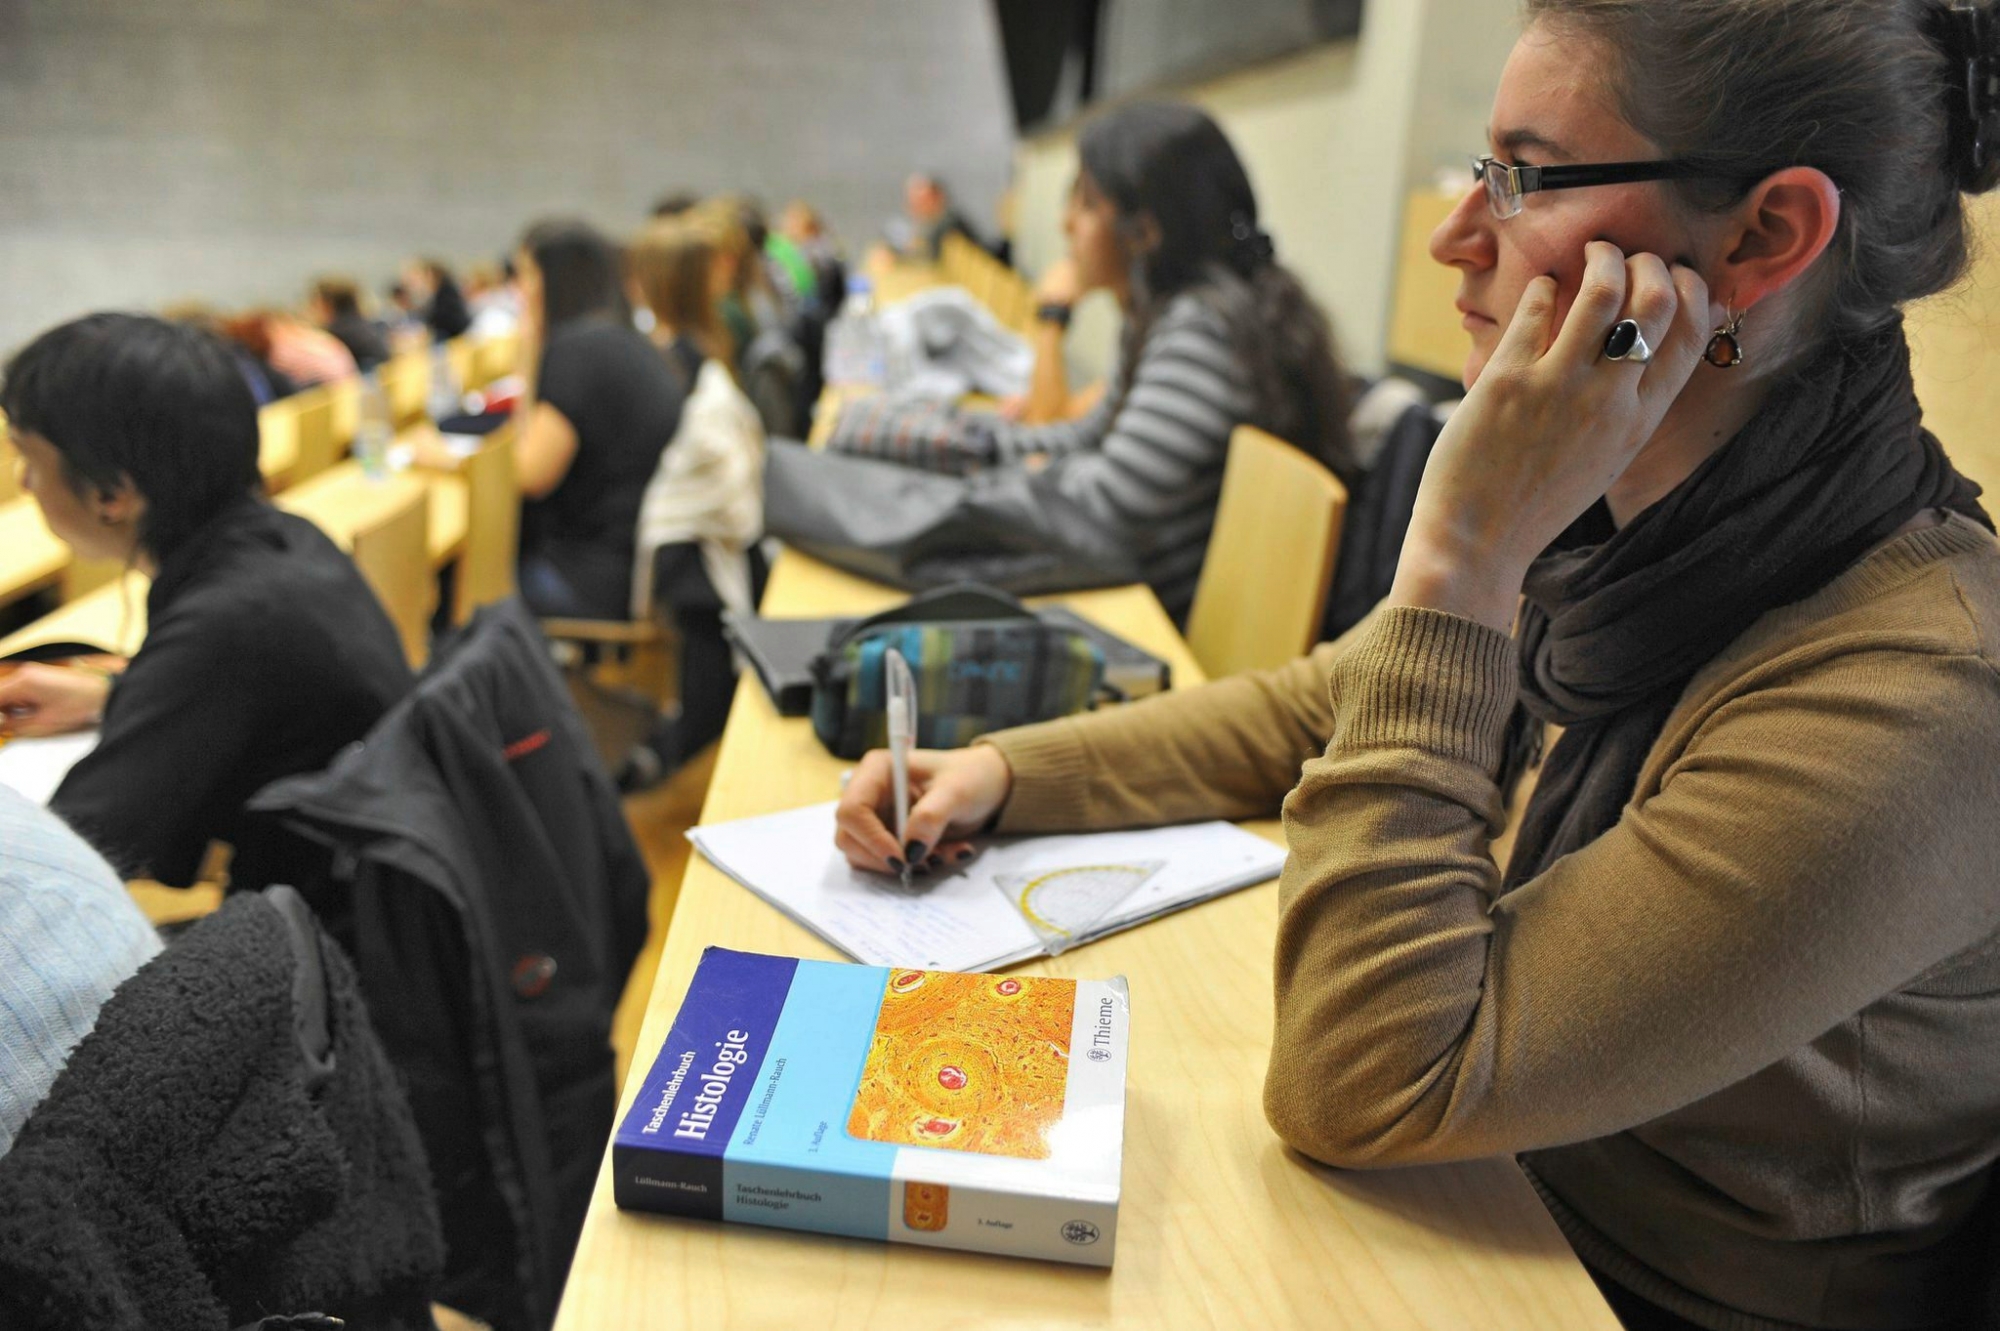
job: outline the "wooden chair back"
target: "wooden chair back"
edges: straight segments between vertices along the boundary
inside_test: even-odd
[[[296,479],[299,437],[297,405],[292,399],[282,399],[267,404],[259,409],[259,469],[268,490],[274,494],[288,488]]]
[[[333,387],[321,384],[279,404],[291,406],[295,416],[296,460],[288,481],[294,484],[323,472],[341,459],[345,449],[336,443],[334,426],[336,409]]]
[[[0,505],[17,497],[22,493],[20,477],[21,462],[19,455],[8,438],[5,417],[0,414]]]
[[[1254,427],[1241,426],[1233,433],[1213,530],[1188,620],[1186,638],[1190,650],[1209,678],[1283,665],[1315,645],[1332,576],[1348,499],[1345,487],[1331,471],[1304,452]]]
[[[430,360],[426,349],[414,349],[398,353],[380,367],[377,372],[389,409],[393,426],[399,430],[425,417],[430,383]]]
[[[2000,486],[2000,439],[1996,439],[1992,423],[2000,414],[2000,247],[2000,195],[1967,199],[1968,220],[1974,233],[1973,263],[1963,281],[1947,291],[1910,306],[1904,326],[1911,347],[1913,376],[1926,427],[1936,435],[1959,470],[1985,488],[1989,509]]]
[[[330,421],[331,439],[335,458],[345,456],[351,449],[358,430],[360,410],[361,385],[358,377],[348,377],[325,387],[332,407]]]
[[[352,531],[350,553],[359,571],[378,597],[403,642],[406,654],[413,668],[421,667],[428,655],[430,621],[436,606],[437,586],[428,555],[428,499],[426,485],[409,477],[395,477],[388,483],[402,486],[407,493]]]
[[[470,336],[463,334],[448,341],[445,345],[447,358],[462,393],[470,388],[476,373],[477,356]]]
[[[1423,188],[1406,196],[1387,347],[1388,361],[1455,381],[1460,379],[1471,343],[1455,307],[1459,274],[1429,257],[1429,236],[1459,202],[1463,194]]]
[[[942,237],[939,249],[939,273],[945,283],[971,288],[974,277],[976,256],[983,256],[982,252],[962,234],[954,232]]]
[[[473,345],[473,371],[467,382],[467,388],[482,388],[496,380],[516,372],[521,340],[517,334],[485,338]]]
[[[515,424],[511,422],[487,436],[479,450],[466,460],[460,470],[469,491],[466,541],[453,586],[452,622],[464,624],[478,607],[504,598],[514,592],[521,497],[515,467]]]

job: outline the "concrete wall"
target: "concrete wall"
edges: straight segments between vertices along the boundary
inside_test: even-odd
[[[1492,92],[1516,31],[1516,8],[1509,0],[1369,0],[1360,37],[1199,85],[1155,94],[1192,99],[1216,116],[1244,159],[1257,192],[1263,224],[1275,238],[1280,258],[1294,268],[1329,312],[1349,364],[1367,373],[1381,369],[1404,193],[1481,147]],[[1067,129],[1025,141],[1016,149],[1017,253],[1030,273],[1062,253],[1060,206],[1076,167],[1074,131]],[[1072,342],[1073,369],[1080,375],[1097,375],[1114,359],[1116,316],[1101,297],[1081,311]]]
[[[460,261],[497,256],[537,214],[578,212],[621,232],[637,224],[651,200],[671,188],[750,189],[774,205],[796,194],[816,201],[851,242],[865,241],[900,204],[900,180],[917,165],[945,171],[974,218],[987,219],[1005,179],[1013,131],[995,30],[980,0],[56,0],[0,0],[0,350],[58,319],[105,306],[143,307],[192,296],[225,304],[297,300],[310,274],[339,268],[381,285],[402,256],[422,251]]]

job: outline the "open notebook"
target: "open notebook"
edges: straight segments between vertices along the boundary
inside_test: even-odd
[[[1216,822],[1127,832],[993,839],[965,866],[919,879],[906,892],[895,878],[853,870],[834,847],[834,803],[692,829],[688,837],[719,869],[845,953],[865,964],[972,972],[992,970],[1091,940],[1276,876],[1285,860],[1283,848],[1228,823]]]

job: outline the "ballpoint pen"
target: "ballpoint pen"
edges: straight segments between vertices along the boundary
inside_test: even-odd
[[[904,888],[910,887],[912,867],[908,860],[908,821],[910,808],[909,758],[916,731],[917,717],[916,691],[912,675],[905,659],[897,650],[890,648],[885,653],[887,741],[892,763],[896,839],[904,859],[900,877]]]

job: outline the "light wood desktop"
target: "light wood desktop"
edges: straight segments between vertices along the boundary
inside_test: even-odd
[[[1265,1126],[1258,1095],[1270,1041],[1275,885],[1267,883],[1031,966],[1036,974],[1130,977],[1133,1003],[1133,1043],[1119,1252],[1112,1272],[617,1211],[602,1170],[556,1326],[561,1331],[815,1327],[816,1331],[892,1326],[1075,1327],[1311,1326],[1317,1328],[1617,1328],[1617,1323],[1511,1161],[1374,1173],[1338,1173],[1287,1152]],[[696,857],[680,892],[620,1113],[630,1105],[707,945],[833,959],[831,948]],[[805,719],[779,719],[752,673],[745,672],[722,744],[702,821],[716,822],[834,798],[845,765],[818,746]],[[860,615],[896,602],[900,594],[788,552],[775,569],[764,609],[774,615]],[[1169,659],[1183,687],[1202,676],[1155,599],[1141,587],[1062,597],[1080,613]],[[1274,822],[1252,828],[1277,839]]]

